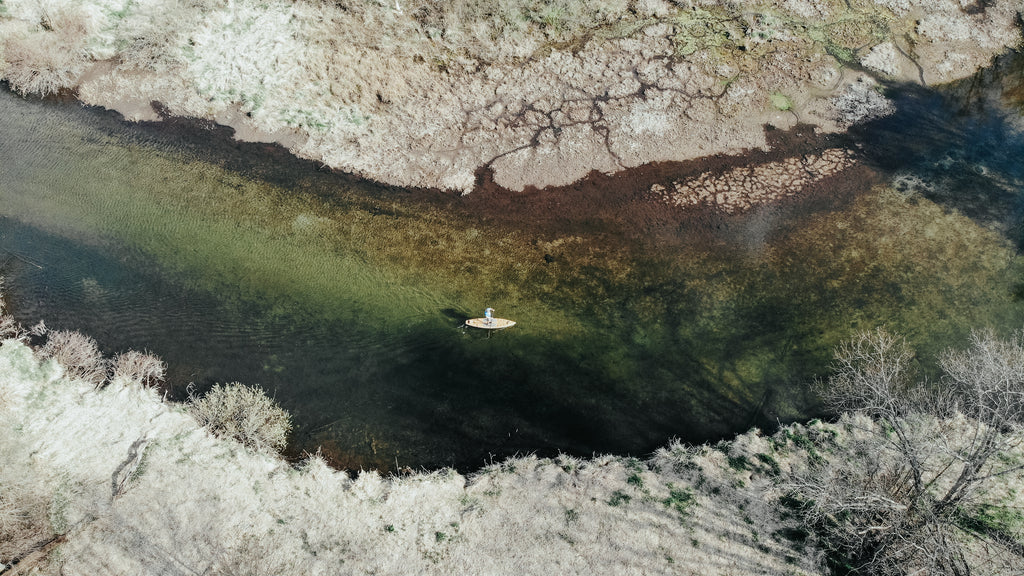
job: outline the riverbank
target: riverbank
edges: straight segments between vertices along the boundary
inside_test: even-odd
[[[200,427],[180,405],[164,402],[152,389],[120,379],[98,390],[91,383],[69,380],[56,362],[40,362],[23,343],[7,339],[0,348],[0,452],[3,456],[3,563],[18,561],[12,573],[112,574],[173,572],[279,574],[375,573],[380,574],[543,574],[639,574],[643,573],[816,574],[817,554],[803,541],[794,518],[780,508],[771,487],[772,468],[797,466],[807,457],[791,443],[777,446],[754,431],[715,448],[670,444],[648,460],[603,456],[591,459],[519,457],[496,463],[468,476],[446,469],[386,478],[371,470],[353,474],[332,470],[316,455],[295,467],[277,458],[248,451],[235,441],[216,438]],[[813,438],[822,428],[795,426],[786,430]],[[730,467],[729,460],[741,457],[754,465]],[[754,456],[761,452],[773,455],[769,465]]]
[[[333,471],[317,453],[293,465],[274,455],[250,450],[234,439],[216,436],[198,424],[186,406],[168,402],[137,378],[114,375],[102,384],[69,375],[72,371],[25,345],[23,334],[0,343],[0,572],[7,575],[232,574],[455,574],[654,574],[805,575],[826,573],[826,557],[814,528],[805,524],[798,496],[802,485],[836,474],[839,482],[866,457],[860,452],[876,428],[865,416],[845,416],[837,423],[790,424],[768,437],[754,430],[714,445],[692,446],[673,441],[645,459],[596,455],[591,458],[521,456],[493,463],[467,476],[448,469],[383,477],[375,471]],[[1015,574],[1015,547],[985,547],[984,537],[999,534],[1002,543],[1019,541],[1024,524],[1021,508],[1021,444],[1012,442],[998,460],[1010,469],[970,501],[981,517],[965,511],[956,537],[966,563],[982,574]],[[958,416],[942,422],[914,420],[913,427],[961,430],[947,435],[955,450],[975,426]],[[4,337],[20,333],[14,325],[0,324]]]
[[[389,184],[471,191],[482,168],[492,170],[494,182],[509,189],[569,184],[594,171],[613,172],[653,162],[684,160],[769,146],[764,126],[786,129],[802,122],[829,133],[892,110],[875,78],[935,84],[969,76],[1005,49],[1019,44],[1019,2],[1000,0],[964,7],[961,2],[786,0],[720,3],[610,0],[600,3],[510,1],[491,8],[468,1],[394,4],[373,0],[337,5],[314,2],[196,2],[184,5],[157,0],[36,3],[10,0],[0,10],[0,76],[23,94],[72,90],[81,101],[118,110],[131,119],[154,120],[169,114],[208,119],[234,128],[239,139],[281,142],[296,154],[333,168]]]

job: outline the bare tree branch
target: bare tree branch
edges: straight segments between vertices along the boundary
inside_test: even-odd
[[[1001,456],[1020,444],[1024,412],[1024,342],[1019,335],[1003,341],[987,330],[973,333],[968,349],[948,351],[940,360],[946,377],[934,384],[917,378],[913,353],[903,340],[881,329],[860,334],[836,350],[834,375],[820,385],[821,396],[832,409],[846,414],[840,422],[848,432],[841,441],[844,459],[821,460],[786,486],[790,495],[805,503],[801,512],[833,557],[853,573],[888,575],[923,574],[970,575],[973,568],[966,547],[977,538],[992,547],[1015,553],[1024,546],[998,526],[987,524],[991,480],[1024,470],[1024,464]]]

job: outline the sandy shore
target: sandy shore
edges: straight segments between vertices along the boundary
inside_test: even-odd
[[[878,79],[936,84],[968,76],[1019,40],[1019,2],[1000,0],[965,7],[958,0],[787,0],[730,2],[638,0],[577,4],[564,0],[548,3],[506,2],[487,9],[469,1],[406,4],[369,0],[341,6],[310,2],[257,1],[172,3],[165,0],[84,2],[9,0],[0,12],[0,74],[20,93],[40,93],[71,88],[83,102],[116,109],[132,120],[155,120],[161,113],[209,119],[235,128],[238,139],[280,142],[298,155],[337,169],[389,184],[471,191],[480,168],[491,168],[495,183],[514,190],[572,183],[594,170],[608,173],[653,162],[683,160],[768,146],[764,126],[786,129],[802,122],[829,133],[891,110]]]

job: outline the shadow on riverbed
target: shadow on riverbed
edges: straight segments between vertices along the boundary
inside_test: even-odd
[[[596,452],[645,453],[663,444],[666,438],[680,436],[701,441],[730,434],[742,418],[746,426],[759,421],[757,392],[765,382],[736,382],[738,389],[720,390],[722,374],[711,374],[704,360],[686,351],[690,343],[681,343],[678,352],[660,362],[651,357],[621,358],[618,366],[609,364],[609,359],[622,354],[620,342],[595,342],[590,334],[582,342],[554,344],[542,335],[531,335],[528,331],[512,329],[489,337],[452,334],[441,340],[436,332],[410,335],[403,347],[420,351],[386,367],[379,367],[382,382],[399,380],[402,373],[414,375],[416,381],[408,386],[378,388],[370,405],[386,407],[395,420],[386,432],[379,425],[362,438],[353,433],[353,417],[300,428],[298,444],[328,446],[325,456],[346,467],[372,460],[374,467],[388,468],[395,459],[401,465],[422,465],[426,453],[432,465],[443,464],[466,470],[474,469],[490,457],[500,458],[521,452],[587,454]],[[356,441],[345,447],[331,441],[341,436]],[[643,364],[642,374],[636,375],[629,364]],[[365,422],[367,431],[375,428],[372,422]],[[638,382],[647,374],[650,380]],[[432,345],[421,345],[428,338]]]
[[[852,129],[849,135],[852,141],[864,143],[861,150],[864,160],[893,178],[894,187],[909,197],[919,196],[965,214],[984,226],[998,229],[1014,242],[1018,249],[1024,248],[1024,161],[1024,123],[1020,114],[1024,93],[1021,73],[1024,68],[1024,54],[1013,52],[998,58],[994,65],[969,78],[937,90],[911,85],[893,86],[886,93],[898,106],[895,114]]]

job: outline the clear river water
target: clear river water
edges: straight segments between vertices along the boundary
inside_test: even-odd
[[[937,90],[891,86],[898,113],[834,138],[815,135],[804,127],[774,135],[775,151],[644,167],[613,177],[598,175],[570,188],[512,193],[486,185],[466,197],[436,191],[394,189],[331,173],[269,145],[236,143],[227,129],[185,119],[134,125],[109,112],[0,92],[0,268],[8,306],[22,322],[89,333],[108,355],[130,348],[151,350],[170,365],[165,393],[174,400],[231,380],[261,386],[295,417],[290,455],[320,450],[337,466],[348,468],[455,467],[466,470],[514,453],[647,453],[675,436],[696,442],[822,414],[810,385],[828,373],[832,347],[858,330],[884,326],[907,336],[929,372],[935,355],[982,326],[1006,333],[1024,326],[1023,226],[1024,203],[1023,58],[1012,53],[972,79]],[[651,184],[838,146],[854,151],[859,165],[795,197],[733,215],[671,207],[646,194]],[[459,327],[489,306],[519,325],[489,336]]]

